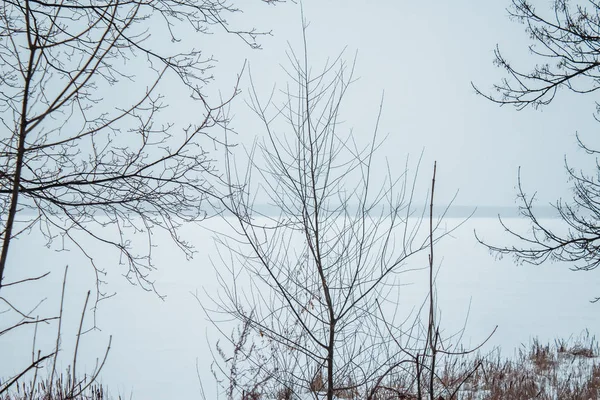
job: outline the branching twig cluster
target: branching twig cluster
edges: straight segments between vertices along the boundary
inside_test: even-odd
[[[224,142],[211,134],[211,128],[226,123],[228,103],[237,92],[237,83],[225,99],[211,105],[203,91],[214,61],[189,43],[194,36],[217,28],[235,34],[253,47],[259,47],[256,38],[269,32],[233,29],[226,21],[226,15],[240,10],[226,2],[198,1],[79,0],[73,1],[4,0],[0,5],[0,109],[2,129],[0,137],[0,289],[4,283],[10,240],[35,227],[52,243],[57,240],[59,249],[70,241],[87,256],[96,270],[99,286],[104,270],[83,238],[89,237],[99,244],[116,249],[127,268],[123,275],[147,290],[154,290],[153,280],[148,276],[152,268],[153,230],[165,230],[188,257],[193,254],[193,247],[177,233],[182,222],[203,219],[219,196],[221,179],[204,145]],[[164,117],[162,112],[172,99],[164,95],[166,81],[183,98],[191,98],[197,109],[195,115],[178,115],[177,119]],[[134,233],[145,235],[146,243],[132,244]],[[97,287],[97,301],[105,294]]]
[[[279,398],[293,399],[308,390],[315,399],[354,398],[383,399],[389,388],[432,399],[442,388],[451,394],[462,382],[445,385],[438,374],[439,358],[469,353],[450,351],[440,333],[435,297],[434,244],[447,233],[439,231],[440,220],[433,219],[433,194],[435,175],[432,184],[429,229],[424,232],[425,207],[419,214],[414,206],[416,176],[411,178],[407,168],[398,179],[388,175],[383,179],[375,173],[376,153],[382,143],[377,132],[381,110],[368,144],[360,146],[355,136],[345,134],[340,118],[342,101],[353,79],[354,63],[347,65],[340,56],[316,74],[311,73],[305,36],[303,54],[299,56],[291,49],[287,56],[293,68],[287,71],[294,83],[285,89],[283,104],[263,103],[252,85],[250,104],[267,132],[265,140],[255,144],[249,152],[247,165],[238,168],[233,158],[227,158],[227,178],[230,186],[244,189],[226,196],[224,203],[229,213],[224,219],[237,234],[220,234],[216,236],[220,259],[214,261],[222,290],[218,297],[213,297],[214,308],[206,312],[215,320],[221,313],[241,323],[244,341],[231,340],[232,353],[225,353],[219,345],[222,383],[229,398],[251,393],[257,381],[248,375],[242,380],[240,370],[260,372],[260,392],[276,393]],[[399,290],[403,273],[429,248],[430,254],[428,267],[429,283],[424,337],[419,311],[413,323],[399,323],[394,316],[402,304],[390,300]],[[399,384],[399,377],[413,381],[406,389]],[[261,212],[257,202],[269,204],[269,212]],[[247,334],[253,345],[243,346]]]
[[[475,86],[477,92],[492,101],[502,104],[510,104],[521,110],[529,106],[536,108],[550,104],[561,87],[580,94],[594,92],[600,87],[600,2],[592,0],[576,4],[567,0],[553,0],[550,16],[537,10],[529,0],[513,0],[509,11],[512,17],[525,25],[531,40],[530,51],[540,62],[529,72],[524,72],[513,66],[497,49],[495,63],[505,69],[509,76],[493,87],[500,95],[487,95]],[[570,262],[575,270],[591,270],[600,266],[600,165],[597,161],[598,151],[594,146],[587,145],[577,136],[579,146],[588,154],[596,158],[595,170],[590,174],[575,170],[565,160],[565,166],[572,185],[573,200],[559,200],[553,205],[557,216],[563,223],[561,227],[552,226],[540,217],[534,208],[536,195],[529,196],[524,192],[519,171],[518,186],[518,199],[521,215],[531,222],[528,233],[519,232],[500,219],[501,226],[518,240],[518,244],[510,246],[493,245],[483,239],[477,238],[497,255],[512,255],[518,263],[529,263],[537,265],[550,261]]]

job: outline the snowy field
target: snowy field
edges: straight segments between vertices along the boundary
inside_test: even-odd
[[[215,294],[217,285],[211,259],[217,256],[210,229],[223,229],[223,221],[213,220],[200,227],[187,227],[182,235],[195,244],[198,254],[189,262],[167,241],[155,250],[157,271],[152,275],[159,293],[166,296],[165,301],[126,282],[119,274],[117,260],[107,256],[103,261],[107,271],[107,292],[117,292],[116,296],[100,303],[95,319],[100,330],[85,335],[80,346],[79,374],[91,371],[97,357],[102,357],[110,336],[113,336],[112,347],[100,380],[114,396],[136,399],[200,398],[199,374],[208,399],[215,398],[216,385],[210,372],[211,354],[209,350],[220,337],[209,321],[192,293],[207,301],[205,292]],[[542,343],[579,334],[586,328],[593,335],[600,331],[599,306],[588,301],[600,294],[600,275],[596,272],[570,272],[566,265],[515,266],[510,258],[496,260],[475,240],[473,231],[494,244],[509,244],[510,237],[504,236],[496,218],[472,218],[436,246],[436,265],[440,266],[438,277],[438,296],[442,327],[448,335],[458,331],[467,323],[462,343],[467,346],[479,344],[498,325],[497,331],[482,350],[500,347],[503,355],[510,356],[520,346],[537,336]],[[16,289],[6,288],[2,295],[21,305],[33,307],[41,299],[48,298],[37,310],[42,315],[57,310],[63,267],[68,264],[67,306],[68,312],[63,329],[63,350],[69,355],[87,289],[93,289],[93,275],[84,257],[74,250],[67,253],[46,249],[41,238],[34,233],[14,242],[8,268],[8,282],[17,269],[54,271],[43,284],[34,283]],[[32,330],[22,330],[27,334],[5,335],[0,339],[0,376],[6,376],[31,359]],[[414,272],[405,275],[401,292],[401,309],[408,312],[424,300],[418,285],[424,275]],[[46,349],[53,347],[53,328],[46,331],[42,327],[37,338],[37,348]],[[417,259],[406,268],[425,267],[425,255]],[[510,219],[509,223],[518,228],[527,229],[524,221]],[[461,220],[448,218],[441,226],[452,227]],[[62,358],[61,362],[64,369],[72,360]],[[94,315],[88,314],[88,327]],[[226,331],[233,325],[224,325]]]

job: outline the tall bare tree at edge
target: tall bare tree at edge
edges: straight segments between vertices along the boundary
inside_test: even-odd
[[[46,393],[63,398],[77,398],[94,384],[111,347],[110,338],[102,361],[89,376],[76,369],[78,351],[91,292],[86,296],[65,388],[56,382],[63,374],[56,363],[63,344],[62,320],[75,299],[64,299],[68,290],[66,269],[57,314],[40,316],[38,307],[29,308],[20,304],[18,293],[27,293],[27,300],[38,301],[35,283],[57,269],[40,261],[47,271],[38,275],[11,252],[11,241],[36,228],[56,250],[77,248],[87,256],[96,274],[96,303],[107,295],[101,287],[105,267],[111,259],[97,261],[98,248],[120,252],[126,278],[148,290],[155,290],[150,273],[154,268],[152,257],[156,231],[164,230],[187,256],[192,256],[194,249],[177,231],[184,222],[201,220],[219,197],[220,176],[207,149],[223,145],[223,141],[212,135],[213,129],[227,121],[227,105],[237,93],[236,77],[225,90],[225,99],[210,100],[205,92],[215,61],[196,45],[213,33],[232,34],[252,48],[259,48],[257,38],[268,33],[229,25],[227,17],[240,11],[234,3],[199,0],[1,0],[0,5],[0,305],[0,338],[23,336],[26,330],[34,334],[33,344],[23,349],[32,359],[15,358],[7,364],[9,376],[1,376],[0,397],[11,395],[11,389],[30,387],[29,397],[41,396],[37,382],[44,382]],[[39,327],[51,323],[56,325],[56,342],[52,348],[39,348],[35,339]],[[178,102],[190,108],[174,117],[163,112],[171,101],[175,90]],[[52,368],[45,377],[39,371],[49,363]],[[134,236],[146,238],[141,242],[133,243]],[[267,4],[278,0],[261,0]]]
[[[600,2],[589,0],[576,4],[566,0],[554,0],[550,9],[537,9],[530,0],[512,0],[512,5],[508,10],[512,18],[525,25],[531,41],[529,48],[537,63],[529,70],[521,70],[506,59],[498,48],[495,52],[495,64],[506,71],[507,77],[494,86],[494,94],[487,94],[478,87],[474,86],[477,93],[501,105],[513,105],[518,111],[528,107],[539,108],[550,104],[561,91],[569,91],[580,94],[592,94],[600,88]],[[558,229],[549,227],[546,221],[540,218],[535,209],[535,196],[527,196],[518,177],[518,194],[521,214],[530,221],[529,233],[518,232],[501,220],[502,226],[518,240],[518,244],[511,246],[494,245],[480,239],[492,252],[501,255],[512,255],[517,263],[523,262],[538,265],[548,261],[563,261],[572,263],[574,270],[592,270],[600,265],[600,165],[596,160],[596,169],[589,173],[575,170],[567,164],[566,168],[569,179],[572,183],[573,198],[566,200],[559,199],[553,206],[564,225]],[[597,159],[599,150],[583,142],[578,136],[578,143],[583,150]]]
[[[165,229],[188,257],[194,249],[176,233],[182,222],[205,218],[206,207],[217,194],[215,187],[220,178],[205,147],[223,142],[211,135],[211,128],[227,121],[226,107],[230,99],[211,104],[202,91],[209,79],[212,59],[188,43],[215,29],[233,33],[253,47],[258,47],[255,39],[264,32],[241,30],[227,25],[226,15],[239,10],[229,4],[199,0],[77,0],[73,1],[3,0],[0,6],[0,115],[2,123],[0,137],[0,290],[4,283],[11,240],[35,226],[50,241],[70,241],[88,256],[94,266],[99,284],[103,271],[83,244],[82,237],[91,237],[99,244],[115,248],[121,255],[128,268],[124,273],[130,281],[138,283],[147,290],[154,290],[148,274],[153,268],[151,254],[153,229]],[[163,93],[167,79],[170,87],[177,87],[181,98],[192,98],[198,108],[193,116],[179,116],[177,122],[166,119],[161,112],[165,107]],[[140,232],[148,239],[144,250],[134,250],[131,245],[131,234]],[[237,93],[236,84],[231,84],[230,97]],[[26,271],[18,271],[19,278],[27,276]],[[108,233],[103,227],[115,228]]]

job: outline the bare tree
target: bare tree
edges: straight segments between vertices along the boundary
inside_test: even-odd
[[[590,93],[600,88],[599,56],[600,52],[600,3],[594,0],[587,0],[588,7],[578,4],[574,5],[568,0],[553,0],[552,7],[547,16],[542,12],[538,12],[530,0],[512,0],[512,6],[508,10],[510,17],[525,26],[532,42],[529,46],[530,53],[542,61],[529,72],[524,72],[517,69],[502,55],[498,47],[495,51],[495,64],[507,71],[508,77],[503,79],[500,84],[494,85],[494,90],[499,95],[487,95],[474,85],[475,90],[481,95],[500,104],[511,104],[520,110],[530,106],[536,108],[549,104],[560,89],[565,89],[578,93]]]
[[[292,49],[287,54],[292,68],[286,71],[293,82],[285,88],[283,104],[275,104],[272,96],[265,105],[252,84],[250,104],[263,125],[267,137],[249,150],[247,165],[238,168],[233,158],[228,158],[227,178],[231,186],[243,190],[233,191],[224,200],[229,222],[237,235],[217,235],[220,260],[214,262],[222,288],[209,314],[216,319],[220,312],[242,323],[245,343],[252,343],[242,358],[240,341],[231,336],[234,357],[220,357],[231,362],[243,359],[246,368],[222,368],[226,377],[234,370],[235,384],[242,395],[256,389],[256,383],[261,382],[260,390],[267,390],[265,382],[273,384],[270,390],[289,400],[303,391],[310,391],[315,398],[378,398],[378,387],[407,362],[413,362],[397,346],[397,340],[390,332],[400,333],[395,319],[387,320],[400,305],[393,298],[398,293],[401,274],[411,268],[427,270],[427,258],[417,258],[447,232],[437,232],[441,219],[431,220],[430,230],[422,225],[427,208],[417,211],[414,205],[416,179],[407,168],[396,179],[376,155],[382,143],[378,131],[381,107],[367,145],[361,145],[340,123],[341,104],[353,79],[354,63],[348,65],[340,56],[317,73],[312,75],[304,36],[303,55],[297,56]],[[432,330],[426,341],[427,355],[419,354],[429,367],[434,365],[439,332]],[[427,311],[430,327],[436,328],[433,299]],[[227,386],[229,398],[233,398],[231,386]],[[250,381],[242,382],[243,376],[251,376]],[[264,209],[256,201],[269,205]],[[243,375],[242,370],[255,373]]]
[[[211,128],[227,122],[226,107],[238,90],[234,84],[226,101],[210,102],[202,91],[211,76],[212,59],[190,44],[199,34],[222,30],[236,35],[254,48],[259,47],[255,39],[268,32],[235,29],[227,24],[226,16],[239,10],[229,3],[198,0],[77,0],[73,1],[3,0],[0,6],[0,112],[3,130],[0,134],[0,206],[1,214],[0,289],[5,275],[11,240],[36,226],[51,243],[58,239],[58,247],[70,241],[90,258],[100,283],[103,268],[95,262],[81,238],[87,236],[120,252],[128,268],[125,274],[130,281],[138,283],[147,290],[155,289],[147,274],[154,268],[151,255],[153,230],[165,230],[188,257],[194,250],[177,232],[182,222],[203,219],[218,194],[215,186],[221,181],[206,147],[221,144],[222,140],[211,135]],[[193,116],[180,115],[173,121],[161,114],[170,98],[165,95],[166,86],[181,98],[191,98],[197,110]],[[147,239],[145,249],[133,249],[131,234],[143,233]]]
[[[498,95],[487,95],[474,85],[477,92],[495,103],[513,105],[519,110],[529,107],[538,108],[549,104],[562,88],[577,93],[590,93],[600,89],[600,3],[594,0],[587,0],[587,5],[573,4],[567,0],[554,0],[548,16],[536,10],[531,2],[526,0],[513,0],[510,15],[519,22],[524,24],[532,42],[529,49],[539,61],[531,71],[524,72],[517,69],[496,49],[495,64],[506,70],[508,77],[493,87]],[[573,201],[558,200],[553,206],[564,223],[564,229],[551,228],[538,218],[534,209],[534,196],[526,196],[519,177],[518,192],[521,214],[531,222],[531,231],[527,235],[517,232],[501,221],[502,226],[519,240],[521,244],[514,246],[496,246],[485,243],[494,253],[512,255],[517,262],[539,264],[549,261],[565,261],[574,263],[574,270],[590,270],[600,266],[600,166],[596,161],[596,170],[590,174],[578,171],[566,165],[569,178],[573,184]],[[579,145],[589,154],[597,158],[598,150],[586,145],[577,137]]]

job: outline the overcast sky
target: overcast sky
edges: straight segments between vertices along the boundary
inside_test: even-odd
[[[528,71],[536,60],[527,52],[528,38],[523,25],[509,19],[506,9],[510,1],[480,2],[461,0],[452,2],[366,1],[325,1],[307,0],[303,3],[305,18],[311,23],[307,33],[310,62],[316,70],[321,68],[328,57],[334,57],[345,48],[344,58],[350,62],[357,53],[356,77],[360,78],[351,88],[342,111],[342,119],[357,137],[368,137],[372,131],[381,96],[385,92],[381,132],[390,135],[379,157],[388,157],[394,171],[402,172],[407,154],[416,160],[421,152],[425,151],[421,178],[428,182],[433,160],[438,162],[438,202],[446,202],[459,190],[457,205],[482,206],[515,206],[518,166],[522,167],[522,177],[527,193],[537,192],[542,204],[568,195],[568,185],[564,167],[564,156],[576,166],[594,162],[576,147],[575,136],[576,131],[590,138],[598,127],[593,118],[595,107],[593,96],[576,96],[566,92],[561,92],[552,105],[541,110],[529,109],[519,112],[508,106],[500,107],[475,94],[471,82],[488,93],[504,74],[493,65],[493,50],[497,44],[513,65]],[[290,3],[267,7],[258,2],[230,21],[272,30],[273,36],[261,39],[263,50],[251,51],[232,36],[218,41],[207,40],[208,49],[220,62],[213,71],[217,80],[211,89],[225,91],[232,86],[234,78],[246,57],[259,91],[266,98],[274,85],[282,87],[289,81],[280,65],[288,66],[285,53],[288,43],[301,54],[301,27],[300,6]],[[234,123],[242,143],[249,143],[263,131],[242,102],[248,95],[247,73],[241,85],[243,92],[233,107]]]

